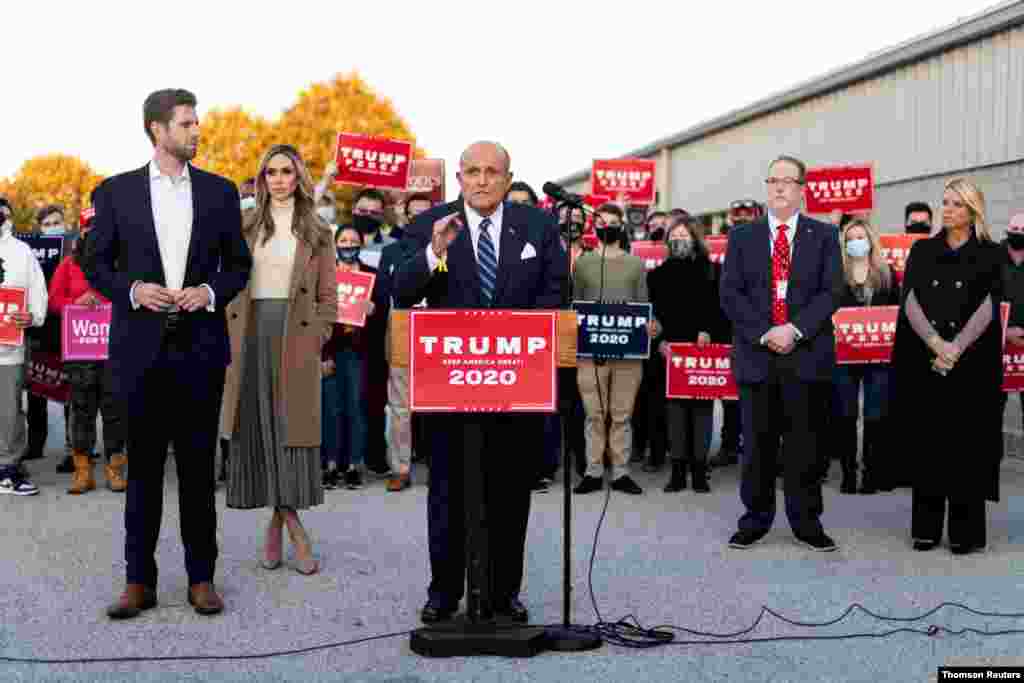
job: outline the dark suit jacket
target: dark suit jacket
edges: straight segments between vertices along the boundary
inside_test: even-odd
[[[835,344],[831,317],[837,308],[843,286],[842,267],[836,227],[801,215],[795,232],[787,297],[789,321],[804,335],[792,353],[798,376],[803,381],[831,381],[835,360]],[[733,371],[739,383],[756,383],[767,379],[778,356],[760,343],[760,338],[772,328],[772,282],[771,235],[767,218],[731,229],[720,289],[722,308],[734,327]]]
[[[476,260],[462,203],[458,201],[435,207],[421,214],[408,226],[402,244],[404,262],[395,270],[393,284],[396,301],[406,308],[427,297],[430,306],[440,308],[485,308],[481,293]],[[553,216],[531,206],[505,202],[499,248],[498,270],[492,307],[506,309],[558,309],[561,304],[563,280],[567,277],[567,262],[558,240],[558,231]],[[431,240],[435,220],[457,211],[462,214],[465,227],[448,249],[447,273],[430,273],[425,251]],[[532,245],[536,255],[523,261],[520,257],[527,244]]]
[[[95,217],[90,242],[90,258],[86,275],[91,285],[112,302],[110,354],[114,392],[124,400],[130,400],[147,369],[153,365],[163,344],[167,316],[141,307],[133,311],[129,296],[132,284],[137,281],[167,285],[158,244],[152,209],[149,170],[148,166],[109,178],[97,188],[94,197]],[[193,224],[186,265],[184,288],[208,283],[215,295],[215,312],[199,311],[182,314],[183,333],[188,335],[197,368],[204,366],[223,368],[230,362],[230,347],[224,309],[247,284],[252,262],[250,251],[242,236],[239,197],[235,185],[228,180],[189,166],[193,205]]]

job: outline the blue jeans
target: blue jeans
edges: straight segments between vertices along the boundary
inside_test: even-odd
[[[336,373],[322,380],[322,436],[321,459],[323,467],[327,467],[329,462],[334,462],[339,470],[347,470],[350,465],[361,466],[365,461],[368,431],[367,408],[364,398],[365,374],[363,358],[351,350],[342,350],[335,355]]]
[[[836,365],[834,373],[835,399],[836,403],[834,409],[837,417],[855,419],[859,416],[859,394],[861,383],[864,388],[863,418],[867,421],[883,419],[889,415],[890,393],[890,366],[886,364],[867,364],[863,365]]]

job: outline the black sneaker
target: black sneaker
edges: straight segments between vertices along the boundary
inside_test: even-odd
[[[801,544],[817,552],[832,552],[839,548],[832,539],[823,532],[810,536],[796,536],[796,540]]]
[[[39,494],[39,490],[21,471],[19,467],[8,467],[0,472],[0,494],[6,494],[20,496],[30,496]]]
[[[581,482],[573,489],[574,493],[578,495],[585,494],[601,490],[603,487],[603,479],[598,477],[584,476]]]
[[[628,475],[624,475],[616,479],[611,482],[611,489],[633,495],[639,495],[643,493],[642,488]]]
[[[338,475],[337,470],[324,470],[322,476],[322,485],[325,490],[335,490],[338,485]]]
[[[359,470],[355,467],[351,467],[345,472],[344,476],[346,488],[350,490],[356,490],[361,489],[363,485],[362,476]]]
[[[548,478],[540,478],[534,485],[532,491],[538,493],[546,493],[550,491],[550,487],[552,480]]]
[[[763,539],[767,532],[759,532],[747,530],[739,530],[731,537],[728,544],[730,548],[739,549],[748,549],[758,542]]]
[[[924,552],[933,550],[939,545],[939,541],[925,540],[914,540],[913,545],[913,551]]]

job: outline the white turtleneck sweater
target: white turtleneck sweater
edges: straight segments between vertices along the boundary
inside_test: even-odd
[[[292,230],[293,204],[288,206],[273,206],[271,211],[274,224],[274,233],[265,245],[263,236],[258,237],[253,249],[253,264],[250,289],[252,299],[289,299],[289,292],[297,245],[297,239]]]
[[[48,293],[44,275],[37,259],[28,245],[13,235],[13,225],[9,221],[0,226],[0,266],[4,270],[0,286],[22,288],[26,290],[26,304],[33,317],[32,325],[37,328],[43,325],[47,311]],[[23,364],[25,360],[24,346],[17,347],[0,345],[0,365],[10,366]]]

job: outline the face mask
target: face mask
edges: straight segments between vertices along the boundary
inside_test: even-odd
[[[869,240],[865,239],[854,239],[846,241],[846,250],[848,255],[853,258],[862,258],[866,256],[870,253],[871,247]]]
[[[689,239],[676,239],[668,241],[668,246],[671,257],[682,258],[689,257],[693,252],[693,242]]]
[[[334,224],[336,216],[336,211],[335,207],[329,206],[322,206],[317,208],[317,212],[321,218],[329,224]]]
[[[254,196],[248,196],[241,199],[240,203],[240,207],[243,211],[256,208],[257,204],[256,200]]]
[[[353,216],[353,224],[359,233],[363,235],[374,234],[378,232],[383,222],[378,218],[372,216],[358,215]]]
[[[637,241],[643,241],[647,239],[647,232],[643,230],[636,230],[633,234],[633,239]]]
[[[648,238],[653,241],[662,241],[665,237],[665,230],[661,228],[657,228],[651,232]]]
[[[1010,247],[1015,250],[1024,250],[1024,234],[1018,233],[1007,233],[1007,241]]]
[[[600,240],[607,245],[608,244],[612,244],[617,242],[621,239],[622,233],[622,227],[605,227],[597,229],[597,234]]]
[[[930,234],[932,227],[930,224],[922,222],[916,222],[906,226],[905,232],[908,234]]]
[[[361,250],[360,247],[337,247],[337,254],[340,261],[347,264],[352,264],[358,261],[358,258]]]
[[[42,234],[47,235],[61,235],[65,234],[66,228],[62,223],[57,225],[47,226],[43,228]]]

